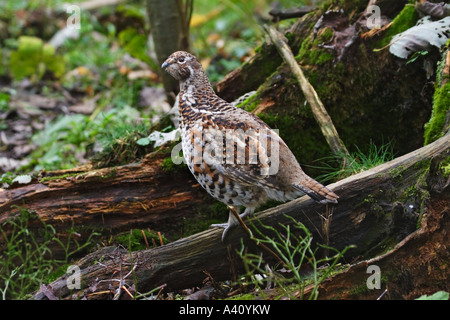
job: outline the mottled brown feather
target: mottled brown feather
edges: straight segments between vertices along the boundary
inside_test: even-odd
[[[337,203],[338,196],[330,190],[304,173],[292,152],[280,137],[266,124],[254,114],[233,106],[216,95],[200,63],[192,54],[180,50],[172,54],[161,67],[181,83],[178,103],[183,150],[188,167],[202,186],[214,197],[230,206],[245,206],[246,210],[243,215],[250,214],[259,206],[269,199],[285,201],[307,194],[316,201],[323,203]],[[230,216],[227,229],[237,222]],[[274,164],[278,164],[276,172],[270,172]],[[265,138],[262,144],[261,137]]]

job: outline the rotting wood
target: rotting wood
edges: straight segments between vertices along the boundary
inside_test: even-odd
[[[88,233],[95,231],[102,231],[114,233],[144,226],[151,229],[166,232],[183,228],[183,219],[191,216],[196,207],[204,205],[208,200],[208,196],[198,184],[187,169],[174,168],[168,172],[163,169],[162,162],[171,155],[161,150],[146,156],[141,162],[108,168],[96,169],[87,167],[53,172],[43,172],[39,178],[33,180],[30,184],[3,190],[0,194],[0,224],[20,212],[22,208],[29,210],[37,214],[42,222],[53,224],[59,234],[63,234],[73,226],[81,228],[79,234],[88,237]]]
[[[320,299],[379,299],[383,295],[385,299],[415,299],[425,294],[430,295],[441,290],[448,292],[450,291],[449,267],[448,262],[450,258],[450,242],[448,230],[450,229],[450,194],[449,189],[450,179],[442,179],[443,184],[436,183],[430,191],[432,196],[426,207],[426,212],[421,220],[420,228],[409,235],[392,249],[386,253],[368,260],[362,261],[351,266],[347,270],[328,279],[319,286],[319,293]],[[371,285],[370,288],[366,285],[368,278],[374,274],[368,271],[370,266],[378,268],[380,277],[369,279]],[[430,168],[433,175],[439,170],[439,162],[435,161]]]
[[[284,61],[290,68],[297,80],[310,106],[314,116],[321,130],[333,153],[348,155],[347,149],[339,137],[338,133],[329,115],[315,90],[306,77],[296,61],[292,52],[288,45],[282,38],[283,37],[276,29],[271,26],[265,25],[264,27],[266,31],[282,57]]]
[[[387,246],[396,244],[415,231],[418,218],[426,219],[430,210],[427,206],[434,203],[436,193],[434,183],[440,186],[440,198],[443,194],[448,198],[449,182],[442,181],[442,172],[438,171],[440,161],[450,156],[450,136],[447,135],[429,145],[377,167],[328,186],[340,196],[340,202],[334,208],[329,234],[329,245],[340,250],[349,245],[357,245],[347,253],[344,263],[372,258],[386,250]],[[232,267],[229,262],[228,245],[232,246],[231,253],[241,248],[241,237],[249,250],[256,250],[255,246],[242,229],[238,228],[231,232],[227,243],[221,243],[221,229],[214,228],[153,249],[130,253],[126,250],[115,248],[105,248],[87,256],[76,263],[81,268],[82,290],[68,291],[65,275],[50,284],[53,292],[58,298],[71,298],[73,293],[90,299],[111,298],[110,294],[92,295],[96,292],[107,292],[116,285],[111,279],[118,276],[117,273],[126,274],[133,268],[137,290],[142,293],[163,285],[170,291],[200,286],[205,276],[203,271],[207,271],[217,282],[232,278],[232,270],[242,274],[243,268],[236,260]],[[325,208],[306,197],[301,198],[257,214],[256,219],[267,225],[276,227],[280,224],[288,224],[291,220],[285,216],[291,216],[303,222],[308,229],[312,231],[315,240],[320,242],[321,213]],[[423,255],[417,247],[408,248],[411,257]],[[33,299],[46,299],[42,291],[34,294]],[[411,269],[416,259],[410,259]]]

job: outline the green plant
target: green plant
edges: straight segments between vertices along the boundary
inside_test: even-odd
[[[31,77],[32,81],[36,81],[42,78],[46,71],[50,71],[57,77],[62,76],[65,71],[65,64],[64,59],[56,54],[55,49],[52,45],[46,44],[40,38],[25,36],[21,36],[18,40],[19,43],[17,51],[11,51],[9,63],[11,76],[16,79],[20,80],[26,77]]]
[[[359,147],[356,147],[356,151],[352,152],[348,155],[343,153],[320,159],[324,165],[315,167],[327,172],[315,178],[323,182],[336,181],[364,171],[382,164],[391,160],[394,158],[393,144],[389,143],[384,144],[379,147],[373,143],[371,141],[367,152],[362,151]],[[336,164],[340,166],[336,168]]]
[[[318,285],[334,272],[339,260],[351,246],[345,248],[341,252],[328,246],[319,244],[314,245],[312,234],[302,223],[289,216],[286,216],[292,220],[292,225],[284,225],[280,224],[281,232],[275,228],[261,224],[263,231],[253,226],[256,231],[257,236],[252,234],[252,239],[258,243],[262,243],[270,247],[281,259],[283,264],[278,266],[279,268],[269,268],[260,255],[246,252],[244,245],[239,253],[244,262],[247,277],[250,279],[264,299],[264,291],[261,286],[265,283],[272,282],[281,290],[281,294],[291,299],[318,299]],[[324,249],[326,253],[334,252],[334,255],[321,258],[317,258],[320,249]],[[310,292],[306,294],[305,291],[307,285],[312,285]],[[306,272],[301,269],[307,265],[306,269],[310,269],[311,271]]]
[[[10,95],[6,93],[0,92],[0,111],[4,112],[9,110]]]
[[[40,284],[44,282],[56,269],[68,263],[70,257],[84,249],[92,243],[92,237],[96,236],[96,233],[91,234],[85,242],[80,243],[72,236],[76,233],[73,229],[69,230],[67,239],[64,241],[58,238],[57,233],[52,225],[39,221],[39,217],[34,213],[26,209],[22,208],[18,214],[4,222],[0,227],[1,245],[2,250],[0,253],[0,289],[1,299],[24,299],[26,295],[39,288]],[[62,259],[57,259],[53,256],[51,248],[57,243],[63,250],[64,254]],[[31,221],[38,222],[39,227],[31,226]]]
[[[4,172],[0,177],[0,186],[5,185],[3,184],[10,185],[11,185],[13,180],[15,177],[15,175],[11,172]]]
[[[161,239],[165,245],[169,241],[165,237],[156,233],[151,231],[137,229],[133,229],[128,232],[120,235],[115,238],[115,242],[121,245],[129,250],[130,252],[135,251],[147,249],[156,245],[161,245]]]
[[[108,161],[116,163],[133,158],[142,148],[136,144],[137,140],[143,136],[147,128],[146,123],[141,120],[141,124],[136,122],[141,117],[137,110],[128,106],[116,108],[104,113],[100,113],[94,118],[79,114],[62,116],[47,124],[44,130],[38,132],[32,137],[32,141],[37,147],[30,155],[30,164],[21,170],[54,170],[71,168],[85,161],[90,150],[94,147],[104,150],[114,152],[114,161]]]

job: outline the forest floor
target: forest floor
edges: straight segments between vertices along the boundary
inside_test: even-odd
[[[135,162],[154,149],[148,135],[156,126],[160,132],[171,132],[175,127],[169,116],[173,107],[167,103],[152,43],[149,39],[149,25],[146,14],[145,0],[116,1],[116,4],[81,10],[79,29],[68,28],[76,11],[66,12],[67,3],[79,3],[73,0],[18,0],[13,2],[5,1],[0,4],[0,193],[10,187],[14,181],[36,177],[39,173],[73,168],[91,163],[114,166]],[[60,240],[54,226],[43,224],[39,236],[45,242],[39,243],[30,233],[28,223],[35,213],[22,209],[22,216],[0,225],[1,246],[7,247],[7,254],[0,252],[0,299],[24,299],[37,290],[46,291],[42,283],[48,283],[65,274],[72,261],[81,257],[86,251],[111,247],[132,251],[143,250],[168,243],[167,236],[147,230],[132,230],[118,237],[100,238],[95,233],[84,243],[78,243],[74,250]],[[208,0],[196,0],[191,23],[191,51],[199,57],[211,82],[215,83],[250,59],[265,40],[262,25],[273,19],[268,13],[274,6],[271,1],[223,1],[219,4]],[[213,277],[206,273],[203,287],[167,293],[161,286],[146,294],[122,292],[123,298],[178,299],[305,299],[303,288],[314,292],[312,277],[325,272],[340,272],[350,266],[337,264],[328,270],[329,261],[322,261],[315,273],[308,273],[306,281],[293,281],[292,270],[280,270],[286,277],[282,279],[263,278],[261,266],[253,264],[252,256],[244,256],[248,263],[254,270],[238,281],[217,283]],[[65,255],[59,260],[46,259],[50,242],[57,242]],[[395,156],[387,144],[382,149],[369,151],[384,163]],[[299,6],[299,0],[284,0],[277,3],[284,8]],[[28,242],[36,246],[30,256],[18,245]],[[278,24],[282,27],[291,26],[296,19],[287,19]],[[7,223],[13,224],[12,234],[8,234],[1,228]],[[303,6],[321,2],[304,0]],[[76,239],[77,233],[74,229],[69,238]],[[102,4],[102,0],[92,0],[86,2]],[[354,158],[363,159],[364,155],[360,152]],[[215,210],[224,213],[224,208],[219,206]],[[16,261],[27,261],[18,267]],[[439,299],[449,298],[445,293]]]

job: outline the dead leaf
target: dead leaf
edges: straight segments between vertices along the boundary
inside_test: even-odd
[[[315,38],[320,30],[325,27],[330,28],[333,32],[333,36],[330,42],[321,45],[321,47],[335,51],[337,55],[336,62],[340,61],[351,45],[359,38],[357,30],[355,25],[350,25],[348,18],[345,14],[343,10],[330,10],[324,13],[315,24],[313,32],[313,37]]]
[[[415,26],[393,37],[390,43],[390,47],[389,49],[392,54],[398,57],[405,59],[409,57],[413,53],[419,51],[428,50],[432,45],[439,48],[444,45],[450,37],[450,17],[447,17],[438,21],[422,23]]]

